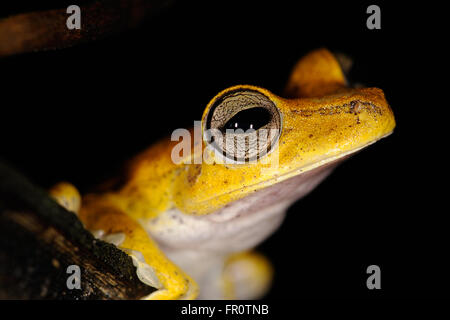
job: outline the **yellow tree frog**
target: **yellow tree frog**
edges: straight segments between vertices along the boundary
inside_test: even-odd
[[[51,189],[51,194],[65,207],[77,213],[85,226],[97,236],[115,244],[131,256],[142,281],[158,289],[146,298],[151,299],[249,299],[261,297],[270,287],[273,271],[268,259],[252,250],[279,227],[290,205],[310,192],[327,176],[340,161],[391,133],[395,126],[394,116],[385,98],[383,91],[377,88],[349,88],[339,60],[326,49],[318,49],[301,58],[293,69],[282,97],[262,88],[249,85],[239,85],[224,90],[216,95],[206,107],[201,121],[202,139],[192,146],[192,152],[185,155],[182,161],[173,161],[173,151],[179,143],[168,138],[157,143],[138,155],[128,163],[122,185],[99,193],[81,196],[71,184],[61,183]],[[256,161],[247,162],[232,156],[227,162],[219,158],[228,148],[224,142],[209,139],[205,133],[214,128],[227,135],[226,128],[249,127],[258,130],[270,128],[276,133],[260,148],[244,150],[244,157],[252,153],[258,156]],[[209,161],[196,161],[200,157]]]

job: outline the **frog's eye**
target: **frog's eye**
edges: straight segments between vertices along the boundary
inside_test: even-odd
[[[274,102],[272,101],[264,94],[255,90],[247,89],[236,89],[238,90],[229,91],[218,97],[213,101],[205,118],[204,125],[204,137],[207,143],[211,143],[213,147],[226,157],[236,162],[246,162],[259,159],[271,151],[275,145],[281,132],[281,116],[279,111]]]

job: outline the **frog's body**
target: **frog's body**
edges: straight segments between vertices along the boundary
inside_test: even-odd
[[[290,99],[280,98],[267,90],[252,86],[237,86],[222,91],[207,106],[202,120],[203,132],[211,124],[223,127],[221,117],[228,119],[243,111],[264,104],[272,114],[270,125],[278,130],[277,142],[268,153],[253,163],[232,162],[226,164],[204,141],[192,147],[193,152],[178,163],[173,162],[172,152],[178,142],[164,140],[154,145],[131,161],[126,172],[125,182],[118,190],[83,196],[80,217],[89,230],[99,230],[132,256],[142,280],[160,289],[148,298],[196,298],[199,286],[200,298],[254,298],[264,294],[270,282],[272,270],[266,259],[250,250],[262,241],[280,225],[287,209],[293,202],[307,194],[331,172],[338,162],[355,152],[391,133],[395,125],[394,116],[381,90],[374,88],[351,89],[346,86],[346,80],[336,58],[324,48],[309,54],[300,60],[290,78],[285,93]],[[78,197],[74,189],[61,187],[54,194],[60,201]],[[191,161],[200,157],[209,161]]]

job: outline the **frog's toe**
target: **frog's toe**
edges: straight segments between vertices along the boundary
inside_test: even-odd
[[[161,289],[143,298],[143,300],[195,300],[198,296],[198,288],[196,282],[190,281],[185,284],[189,287],[185,292],[176,290],[168,289]]]
[[[49,191],[51,196],[62,206],[69,211],[73,212],[78,215],[81,205],[81,196],[79,192],[76,187],[69,183],[65,182],[60,182],[52,187]]]
[[[273,274],[273,269],[271,263],[263,256],[255,252],[246,252],[230,256],[225,265],[223,275],[223,281],[224,297],[227,299],[257,299],[263,296],[268,290],[272,282]]]
[[[133,264],[136,268],[137,275],[140,281],[148,285],[157,289],[163,288],[163,286],[158,278],[154,269],[149,265],[145,261],[144,257],[141,252],[134,250],[123,248],[121,249],[124,251],[132,258]]]
[[[198,297],[199,291],[197,283],[187,275],[184,275],[184,281],[178,281],[167,288],[163,287],[147,296],[141,299],[146,300],[193,300]]]

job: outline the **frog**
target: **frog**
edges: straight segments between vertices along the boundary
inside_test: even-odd
[[[281,96],[261,87],[252,85],[237,85],[224,89],[211,99],[204,111],[199,128],[186,130],[194,136],[198,130],[200,138],[193,142],[189,151],[174,162],[173,155],[180,141],[168,137],[159,141],[134,157],[126,164],[123,175],[114,183],[108,183],[99,191],[83,195],[70,183],[62,182],[50,189],[50,194],[63,206],[78,215],[83,224],[98,238],[112,243],[132,257],[139,280],[157,289],[142,299],[256,299],[262,297],[270,288],[275,271],[270,261],[254,249],[280,227],[290,206],[313,190],[345,159],[392,133],[396,124],[393,112],[380,88],[350,85],[346,77],[350,63],[324,47],[307,53],[294,66]],[[247,138],[263,129],[269,129],[273,134],[262,143],[251,148],[245,145],[239,154],[228,151],[224,138],[238,136]],[[253,129],[252,133],[241,132],[232,136],[228,128]],[[224,135],[216,139],[209,134],[214,130]]]

